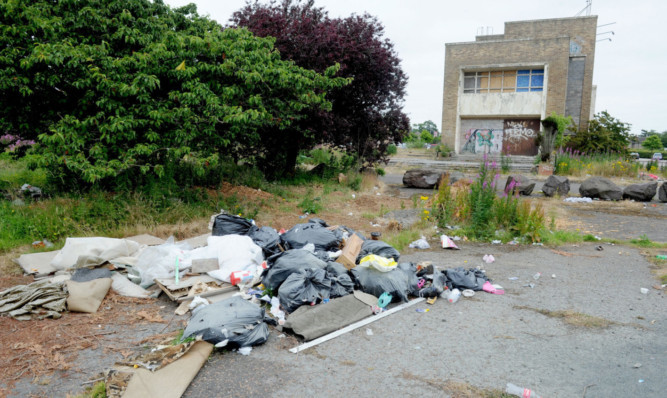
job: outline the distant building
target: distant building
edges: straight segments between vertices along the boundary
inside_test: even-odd
[[[595,87],[592,83],[596,37],[597,16],[506,22],[504,34],[477,36],[474,42],[446,43],[442,130],[442,141],[460,153],[498,153],[505,149],[505,154],[534,155],[538,152],[536,139],[541,128],[540,120],[553,113],[572,116],[578,128],[586,128],[594,110]]]

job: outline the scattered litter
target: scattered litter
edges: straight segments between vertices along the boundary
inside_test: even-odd
[[[482,290],[486,292],[499,295],[503,295],[505,292],[504,290],[497,288],[488,281],[486,281],[482,287]]]
[[[537,281],[538,280],[539,280],[541,276],[541,272],[537,272],[537,273],[533,275],[533,279]]]
[[[639,368],[643,365],[640,363],[635,363],[633,366],[633,368]]]
[[[373,333],[372,329],[368,328],[366,330],[366,335],[371,336],[373,335]]]
[[[638,382],[639,383],[644,383],[644,380],[643,379],[639,379]]]
[[[421,237],[421,238],[409,244],[410,249],[411,248],[424,249],[429,249],[430,245],[424,236]]]
[[[252,350],[252,347],[248,346],[246,347],[242,347],[238,349],[238,353],[245,356],[251,355],[250,354]]]
[[[61,312],[65,310],[65,304],[68,297],[64,282],[54,283],[45,280],[34,282],[28,285],[18,285],[0,292],[0,314],[7,314],[18,320],[42,319],[49,317],[56,319],[61,317]]]
[[[517,280],[520,278],[516,277],[510,277],[507,279],[512,280]]]
[[[475,291],[474,291],[470,289],[466,289],[461,292],[461,294],[465,297],[473,297],[475,295]]]
[[[596,235],[595,234],[594,238],[599,241],[603,239],[602,238]]]
[[[54,246],[51,242],[45,239],[41,240],[32,242],[33,249],[34,248],[50,248]]]
[[[595,250],[596,249],[598,251],[602,251],[605,249],[601,246],[596,246]]]
[[[424,309],[418,308],[420,309],[416,309],[416,312],[421,313],[429,312],[431,310],[429,309]]]
[[[453,236],[451,239],[454,241],[461,241],[462,238],[458,236]]]
[[[431,305],[435,304],[436,301],[438,296],[433,296],[435,297],[432,297],[426,300],[427,304]]]
[[[459,299],[461,295],[461,291],[459,289],[455,288],[456,289],[451,290],[447,296],[447,299],[449,303],[456,303]]]
[[[101,303],[111,286],[112,282],[112,278],[104,278],[102,279],[96,279],[86,282],[77,282],[70,280],[65,282],[68,291],[67,306],[70,311],[89,313],[96,313]]]
[[[518,245],[520,242],[516,239],[518,238],[515,238],[509,242],[508,241],[508,245]]]
[[[659,259],[663,260],[667,260],[667,255],[656,255],[656,258]]]
[[[441,235],[441,245],[443,249],[452,249],[459,250],[458,246],[446,235]]]
[[[393,258],[388,258],[373,254],[369,254],[361,259],[359,262],[358,267],[371,267],[379,271],[384,272],[389,272],[396,268],[398,264]]]
[[[520,387],[515,385],[511,383],[507,383],[506,388],[506,393],[516,396],[517,396],[525,398],[540,398],[537,393],[529,389]]]
[[[569,197],[565,199],[564,198],[564,202],[575,203],[592,203],[592,199],[587,197]]]
[[[551,278],[555,278],[554,279],[557,277],[555,276],[557,275],[553,274],[552,273]]]
[[[534,283],[530,283],[526,285],[523,285],[523,287],[530,287],[531,289],[535,287],[535,284]]]
[[[494,262],[495,260],[494,256],[488,254],[483,256],[483,261],[488,264],[490,264]]]
[[[640,288],[640,292],[645,295],[647,295],[649,291],[649,289],[645,288],[641,287],[643,288]]]
[[[502,243],[501,240],[492,240],[491,243],[494,244],[500,244]]]

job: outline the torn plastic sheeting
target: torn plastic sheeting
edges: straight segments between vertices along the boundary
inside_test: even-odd
[[[387,243],[383,241],[375,240],[365,240],[362,245],[360,253],[357,258],[357,263],[363,258],[370,254],[374,254],[383,257],[388,258],[392,258],[398,262],[400,257],[400,253],[393,247]]]
[[[214,216],[212,227],[212,236],[237,235],[248,235],[252,230],[258,228],[249,220],[239,216],[222,213]]]
[[[293,332],[303,337],[305,341],[309,341],[361,320],[372,315],[371,306],[358,298],[357,295],[363,295],[368,297],[366,301],[373,300],[378,301],[374,296],[358,291],[353,294],[348,295],[344,297],[334,299],[325,305],[312,306],[302,306],[290,315],[284,326],[286,328],[292,329]]]
[[[183,242],[175,243],[174,236],[168,238],[165,244],[145,248],[138,256],[135,265],[132,269],[140,275],[141,279],[140,285],[145,288],[149,287],[154,284],[154,279],[173,277],[177,259],[179,259],[179,271],[186,268],[190,265],[180,262],[186,252],[190,251],[191,247],[189,244]]]
[[[281,305],[288,313],[294,312],[299,307],[303,305],[311,305],[316,304],[330,297],[331,281],[328,277],[326,271],[318,268],[314,269],[309,268],[292,273],[280,286],[278,293]]]
[[[226,235],[224,236],[212,236],[208,238],[208,246],[194,250],[185,257],[191,261],[194,258],[209,258],[214,257],[218,259],[219,269],[206,273],[210,276],[226,282],[230,282],[230,274],[235,271],[249,271],[252,275],[264,260],[263,250],[254,243],[250,237],[237,235]]]
[[[263,279],[263,285],[277,293],[279,286],[293,273],[308,268],[326,268],[327,263],[318,258],[313,254],[305,250],[296,249],[294,250],[289,250],[271,258],[272,264]]]
[[[29,320],[34,318],[41,319],[48,317],[56,319],[61,317],[61,312],[65,310],[65,306],[67,298],[67,292],[64,282],[52,283],[47,280],[30,283],[29,285],[18,285],[0,292],[0,314],[7,314],[18,320]]]
[[[299,249],[310,243],[314,244],[316,251],[337,251],[342,241],[342,236],[324,227],[319,223],[304,223],[296,225],[281,235],[281,241],[283,242],[285,249]]]
[[[59,270],[89,266],[99,265],[119,257],[133,256],[139,251],[140,245],[136,242],[130,240],[101,237],[87,237],[83,238],[67,238],[64,246],[58,254],[51,261],[50,265]]]
[[[449,289],[455,288],[462,289],[470,289],[476,291],[481,291],[484,284],[488,279],[483,271],[472,268],[467,270],[462,267],[458,267],[456,268],[444,270],[447,277],[447,285]]]
[[[262,344],[267,340],[269,333],[268,326],[264,323],[265,311],[256,304],[247,301],[238,296],[235,296],[206,306],[193,315],[184,330],[182,340],[192,336],[202,336],[203,340],[216,344],[227,341],[225,346],[229,345],[241,347]]]
[[[350,271],[357,287],[364,292],[379,297],[382,293],[386,292],[392,296],[392,302],[400,301],[407,302],[409,295],[418,295],[418,290],[417,286],[419,281],[416,275],[416,266],[411,263],[401,263],[393,270],[389,272],[384,272],[378,271],[373,268],[356,267]]]
[[[345,296],[353,292],[354,288],[354,283],[344,266],[335,262],[329,262],[326,268],[327,274],[331,281],[331,287],[330,298],[335,298]]]

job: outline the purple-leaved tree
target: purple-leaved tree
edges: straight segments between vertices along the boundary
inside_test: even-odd
[[[298,126],[302,132],[297,136],[306,138],[294,143],[287,153],[275,154],[279,157],[283,157],[287,169],[294,166],[299,150],[317,144],[329,144],[344,148],[348,153],[357,154],[365,167],[386,159],[386,148],[390,143],[400,141],[410,129],[409,119],[403,111],[403,106],[407,77],[401,68],[400,61],[391,41],[384,37],[384,28],[377,18],[367,14],[350,16],[346,18],[330,18],[326,10],[315,6],[313,0],[274,0],[268,3],[248,1],[245,6],[234,14],[230,21],[232,26],[245,27],[258,36],[276,38],[275,46],[284,58],[292,60],[299,66],[322,73],[333,64],[340,63],[340,68],[336,76],[354,79],[351,84],[331,91],[326,95],[333,105],[331,111],[314,110]],[[285,132],[271,136],[273,140],[281,141],[289,138],[289,133]]]

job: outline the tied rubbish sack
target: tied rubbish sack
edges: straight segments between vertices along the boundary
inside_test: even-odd
[[[322,269],[309,269],[300,270],[291,274],[281,285],[278,291],[281,306],[290,314],[303,304],[313,305],[330,298],[331,281],[327,275],[326,270]]]
[[[393,258],[397,263],[400,257],[400,253],[393,247],[387,243],[383,241],[375,240],[365,240],[362,245],[361,250],[357,258],[357,263],[359,263],[361,259],[371,254],[372,254],[387,258]]]
[[[191,337],[202,336],[203,340],[215,344],[218,348],[226,346],[247,347],[262,344],[268,339],[269,332],[268,325],[264,323],[265,313],[264,309],[255,304],[245,300],[238,296],[230,298],[205,306],[197,311],[190,319],[183,333],[182,340]]]
[[[269,257],[280,252],[279,246],[280,240],[280,236],[277,231],[273,228],[266,226],[259,228],[251,230],[248,235],[253,241],[257,246],[261,247],[264,252],[265,256]]]
[[[252,221],[239,216],[222,213],[213,217],[211,229],[213,236],[236,235],[248,235],[253,230],[257,228]]]
[[[459,267],[445,270],[447,278],[446,284],[449,289],[457,288],[462,290],[469,289],[475,291],[481,291],[485,282],[490,280],[483,271],[475,268],[471,268],[467,270],[462,267]]]
[[[379,298],[385,292],[392,296],[392,302],[407,302],[409,294],[415,296],[418,294],[418,285],[419,281],[416,275],[417,269],[413,263],[400,263],[396,268],[388,272],[382,272],[370,267],[358,267],[354,268],[350,271],[357,287],[364,292]]]
[[[268,271],[264,276],[262,281],[263,285],[276,293],[282,283],[293,273],[309,268],[317,268],[322,269],[326,268],[327,263],[318,258],[312,253],[306,250],[297,249],[293,250],[289,250],[272,257],[268,260],[270,267]]]
[[[328,262],[326,269],[327,275],[331,281],[331,285],[330,298],[342,297],[352,293],[354,289],[354,284],[346,268],[342,264],[335,262]]]
[[[342,241],[342,235],[328,229],[318,222],[310,222],[296,225],[280,236],[286,250],[293,249],[299,249],[311,243],[315,246],[315,251],[320,252],[337,251]]]

